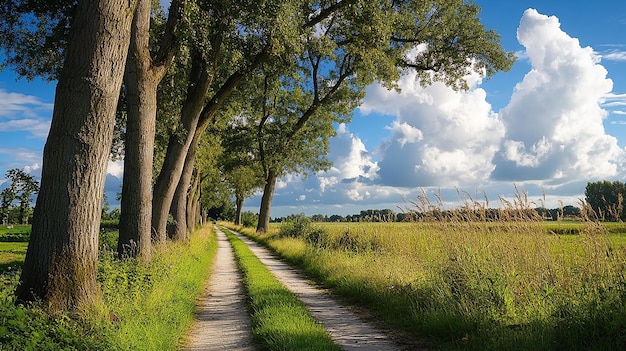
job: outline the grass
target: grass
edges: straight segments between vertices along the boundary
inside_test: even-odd
[[[27,246],[27,242],[0,242],[0,275],[4,272],[15,271],[21,269],[25,257]]]
[[[201,294],[217,248],[215,237],[210,228],[206,227],[193,234],[189,242],[168,244],[156,249],[151,264],[145,264],[137,260],[115,260],[111,251],[102,250],[98,270],[98,276],[104,299],[103,305],[77,314],[67,314],[49,315],[36,305],[30,306],[15,306],[13,294],[20,272],[5,271],[0,274],[0,350],[175,350],[180,347],[194,315],[196,298]],[[21,250],[20,246],[10,249],[16,251]],[[3,249],[0,258],[6,257]],[[113,234],[107,233],[107,241]]]
[[[229,231],[225,230],[227,237],[234,249],[238,263],[244,275],[244,281],[249,299],[249,307],[254,338],[261,350],[341,350],[333,342],[324,328],[311,317],[306,308],[297,298],[297,297],[279,282],[242,241]]]
[[[300,228],[299,234],[294,234],[292,223],[262,235],[246,232],[270,247],[280,255],[297,264],[317,280],[352,302],[368,308],[385,324],[415,339],[429,338],[437,348],[451,350],[564,350],[573,349],[592,350],[621,349],[626,345],[626,250],[622,224],[600,225],[596,223],[565,224],[528,221],[504,222],[484,222],[441,221],[414,223],[372,223],[328,224]],[[569,227],[578,234],[557,235],[550,226]]]

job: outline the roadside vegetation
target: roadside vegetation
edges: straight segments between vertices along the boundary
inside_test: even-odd
[[[234,250],[240,268],[244,275],[244,282],[248,297],[253,337],[259,348],[263,350],[341,350],[341,348],[334,344],[329,335],[321,325],[314,320],[303,303],[273,276],[269,270],[253,253],[244,243],[228,230],[224,230]]]
[[[26,242],[0,242],[0,350],[174,350],[178,349],[193,319],[196,298],[202,293],[217,247],[215,237],[211,227],[207,226],[195,232],[188,242],[175,242],[156,248],[152,261],[148,265],[139,259],[115,259],[116,232],[106,232],[101,235],[100,259],[98,266],[98,278],[103,298],[101,304],[77,313],[48,314],[39,303],[16,306],[13,293],[18,281],[19,272],[26,250]],[[0,226],[0,234],[5,229]]]
[[[420,223],[329,223],[314,225],[305,217],[273,227],[268,233],[258,234],[244,227],[238,229],[269,247],[287,260],[300,266],[310,275],[349,301],[366,307],[385,325],[401,331],[409,338],[432,340],[433,347],[446,350],[597,350],[618,349],[626,345],[626,226],[622,223],[601,223],[588,220],[572,223],[541,221],[522,201],[513,203],[501,213],[498,221],[469,220],[468,212],[474,217],[479,211],[466,208],[450,212],[445,218],[423,217]],[[422,214],[437,214],[438,207],[424,201],[411,204]]]

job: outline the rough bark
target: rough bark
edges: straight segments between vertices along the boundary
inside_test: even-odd
[[[189,147],[185,160],[184,166],[172,201],[170,213],[176,222],[175,229],[171,236],[176,240],[184,240],[187,236],[187,232],[193,228],[188,228],[187,221],[188,208],[190,211],[192,207],[188,207],[188,197],[195,164],[195,159],[198,143],[195,139]],[[199,135],[201,135],[202,131],[198,131],[196,136],[199,140]]]
[[[54,111],[49,135],[44,148],[41,186],[35,209],[31,235],[19,286],[16,292],[18,301],[42,300],[51,311],[78,309],[98,299],[99,291],[96,279],[98,250],[98,237],[105,177],[115,121],[115,115],[130,39],[130,29],[136,2],[127,0],[80,0],[70,34],[70,42],[56,91]]]
[[[270,218],[270,213],[271,205],[275,189],[277,179],[277,175],[271,169],[267,173],[265,185],[260,207],[259,218],[257,226],[256,231],[262,233],[267,232],[269,228]]]
[[[133,23],[131,42],[124,80],[127,94],[127,118],[125,146],[124,166],[118,246],[117,250],[120,257],[140,255],[146,261],[150,261],[151,239],[150,233],[151,221],[151,198],[152,168],[148,174],[145,168],[152,165],[154,143],[157,87],[160,79],[150,68],[151,62],[147,48],[149,38],[150,0],[140,0]]]
[[[127,118],[123,182],[118,247],[118,254],[122,257],[140,255],[144,261],[150,261],[151,239],[152,191],[153,154],[156,125],[157,95],[158,86],[172,62],[176,45],[174,39],[174,33],[184,2],[176,0],[171,3],[166,34],[162,41],[162,45],[157,58],[153,62],[149,49],[151,4],[151,0],[140,0],[133,22],[130,48],[124,80],[127,94]]]

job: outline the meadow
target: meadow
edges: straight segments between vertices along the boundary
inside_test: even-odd
[[[244,228],[238,228],[248,235],[270,247],[281,256],[303,268],[305,272],[347,301],[363,306],[385,327],[398,331],[406,339],[429,340],[434,349],[455,350],[614,350],[626,348],[626,227],[623,223],[571,222],[550,222],[527,220],[499,222],[450,220],[409,223],[335,223],[313,224],[304,219],[275,226],[269,233],[258,235]]]

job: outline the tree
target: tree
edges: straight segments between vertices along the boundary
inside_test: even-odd
[[[9,215],[13,202],[16,198],[16,190],[11,186],[2,190],[0,194],[1,198],[0,211],[2,218],[2,224],[5,225],[9,224]]]
[[[8,201],[12,195],[14,200],[18,200],[19,204],[19,219],[21,224],[28,224],[28,219],[30,215],[32,196],[39,191],[39,187],[38,183],[34,178],[34,177],[19,169],[11,169],[6,172],[6,177],[11,180],[10,190],[5,194],[7,196],[6,200]],[[4,205],[5,200],[3,198],[3,209],[5,204]]]
[[[155,183],[154,188],[152,225],[154,229],[157,241],[164,240],[168,214],[173,207],[179,214],[185,208],[188,190],[191,182],[197,148],[203,133],[214,120],[220,109],[237,85],[264,61],[271,58],[273,42],[268,35],[282,19],[285,23],[292,12],[283,2],[250,0],[238,2],[220,1],[201,1],[190,11],[190,21],[193,25],[188,36],[192,60],[191,70],[189,76],[189,89],[181,110],[179,128],[171,132],[163,164]]]
[[[130,29],[136,1],[120,0],[82,0],[76,6],[62,69],[59,77],[50,132],[44,149],[41,188],[35,208],[31,235],[20,281],[16,294],[19,301],[42,300],[51,311],[80,308],[98,298],[98,287],[96,279],[98,251],[98,238],[104,183],[115,121],[115,115],[130,39]]]
[[[231,190],[235,198],[236,213],[234,221],[236,225],[242,225],[242,218],[243,204],[245,199],[253,194],[259,188],[263,186],[264,180],[261,165],[255,161],[255,156],[251,151],[255,146],[254,133],[249,130],[246,125],[240,125],[236,122],[232,122],[223,132],[222,148],[228,152],[222,152],[219,162],[225,182]]]
[[[30,80],[38,76],[48,80],[53,80],[57,79],[61,70],[66,48],[68,44],[69,28],[77,11],[76,0],[60,0],[43,2],[34,0],[6,0],[0,7],[0,46],[4,51],[0,68],[8,66],[13,68],[20,77],[25,77]]]
[[[341,72],[335,82],[325,81],[315,74],[311,75],[313,81],[330,88],[326,93],[320,93],[315,86],[312,94],[301,87],[308,82],[298,79],[304,74],[298,72],[289,78],[284,77],[272,88],[267,76],[264,80],[264,87],[260,102],[260,118],[253,124],[256,129],[256,151],[262,167],[265,182],[261,202],[257,227],[257,232],[266,232],[269,227],[271,204],[277,179],[289,173],[302,174],[328,169],[331,165],[326,156],[328,152],[329,138],[335,134],[333,123],[341,123],[346,121],[345,117],[350,105],[356,101],[360,94],[349,97],[347,92],[337,93],[344,77]],[[344,95],[339,99],[328,98],[331,94]]]
[[[589,182],[587,185],[585,191],[585,199],[587,203],[599,218],[604,220],[615,221],[626,219],[626,215],[623,210],[624,200],[626,193],[626,184],[619,181],[609,182],[611,181],[603,180],[605,181]]]
[[[307,19],[314,17],[310,13],[305,18],[300,35],[304,40],[300,46],[301,51],[292,53],[289,62],[295,62],[297,74],[285,79],[292,72],[283,70],[287,62],[280,62],[279,74],[284,91],[292,96],[300,90],[300,95],[285,103],[287,115],[296,109],[299,115],[293,125],[283,125],[284,138],[275,138],[283,141],[279,149],[286,153],[296,149],[293,144],[299,137],[299,133],[306,134],[306,125],[348,115],[357,104],[366,86],[376,80],[390,87],[394,86],[401,69],[415,69],[422,84],[429,84],[437,80],[458,89],[468,88],[464,77],[471,72],[479,72],[489,76],[500,70],[510,69],[513,59],[512,54],[504,52],[498,43],[499,38],[494,32],[486,31],[477,17],[480,8],[474,4],[461,1],[433,1],[424,3],[412,1],[386,2],[344,1],[322,9],[320,13],[333,12],[332,16],[318,19],[314,30],[306,30]],[[267,182],[262,200],[258,230],[267,230],[273,188],[270,181],[283,171],[270,168],[265,169]],[[273,111],[261,121],[279,121],[286,116]],[[331,134],[317,134],[322,140]],[[265,98],[264,105],[275,100]],[[314,137],[308,137],[311,142],[317,141]]]
[[[144,261],[150,261],[151,239],[153,157],[156,128],[157,100],[157,88],[173,61],[177,46],[175,32],[184,10],[185,0],[172,0],[167,21],[163,26],[160,14],[152,16],[151,0],[139,0],[132,26],[130,50],[126,67],[124,81],[126,92],[127,119],[125,137],[124,175],[122,192],[118,247],[119,257],[140,255]],[[156,54],[152,54],[150,49],[150,24],[152,20],[164,28]],[[135,247],[139,250],[130,250]]]
[[[262,65],[271,62],[279,66],[293,61],[294,57],[304,57],[306,49],[325,59],[316,63],[325,71],[327,62],[343,56],[343,67],[352,66],[353,72],[346,81],[363,86],[377,79],[392,88],[401,69],[416,69],[420,80],[426,84],[436,81],[442,81],[456,88],[467,88],[463,78],[472,71],[484,73],[489,77],[497,71],[509,69],[513,61],[513,54],[504,52],[498,43],[499,37],[495,32],[485,30],[477,17],[480,7],[461,0],[441,0],[424,3],[411,1],[387,2],[373,2],[362,0],[348,0],[326,3],[290,0],[278,1],[245,1],[225,5],[221,2],[201,3],[200,7],[208,13],[209,22],[196,37],[203,37],[205,33],[210,33],[202,46],[208,62],[212,62],[212,88],[200,115],[182,124],[196,129],[185,128],[186,141],[172,139],[160,175],[155,186],[153,225],[157,232],[163,231],[168,207],[176,190],[183,195],[189,188],[193,167],[180,165],[195,162],[188,154],[200,138],[192,135],[202,133],[230,94],[244,79],[250,79]],[[226,53],[228,60],[215,59]]]

